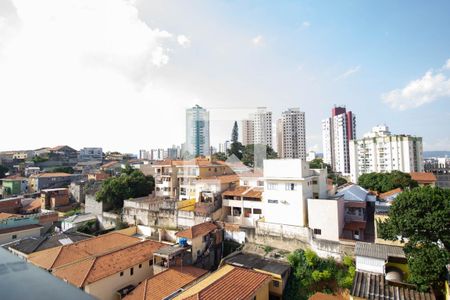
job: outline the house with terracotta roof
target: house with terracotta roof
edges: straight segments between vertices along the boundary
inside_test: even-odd
[[[162,247],[166,246],[166,244],[150,240],[146,240],[109,251],[79,259],[72,262],[63,264],[52,268],[52,274],[61,279],[83,290],[97,299],[104,300],[112,300],[119,299],[140,283],[153,275],[153,253]]]
[[[173,298],[177,300],[181,299],[204,300],[216,299],[227,300],[264,300],[269,299],[269,285],[272,280],[271,275],[265,274],[248,269],[226,265],[213,273],[209,276],[183,291]]]
[[[213,255],[213,260],[218,264],[220,260],[221,256],[223,237],[223,231],[215,224],[211,222],[205,222],[200,224],[195,225],[187,229],[177,232],[176,235],[178,243],[183,244],[185,240],[185,242],[193,248],[191,248],[192,254],[192,258],[193,262],[200,262],[204,259],[210,261],[210,255]]]
[[[226,223],[236,224],[247,227],[255,227],[256,223],[263,215],[263,205],[262,201],[263,187],[258,187],[245,185],[241,185],[227,190],[222,193],[222,198],[224,219]]]
[[[19,195],[27,192],[28,190],[28,179],[24,177],[17,175],[13,175],[0,179],[2,182],[3,194],[10,195]]]
[[[51,248],[33,253],[28,256],[28,261],[39,267],[49,271],[53,269],[64,265],[69,264],[108,252],[123,248],[124,247],[141,242],[139,238],[129,236],[115,232],[107,234],[69,244]]]
[[[176,267],[168,269],[152,277],[146,279],[137,286],[131,293],[126,296],[123,300],[161,300],[189,286],[194,284],[203,278],[209,271],[191,266],[184,266],[182,267]]]
[[[29,182],[29,191],[33,192],[37,192],[43,189],[47,189],[60,188],[67,187],[72,182],[82,179],[85,176],[81,174],[71,174],[60,172],[54,173],[41,173],[32,175],[28,178]]]
[[[421,186],[436,186],[436,182],[437,180],[436,175],[430,172],[411,172],[410,175],[411,175],[411,179],[417,181],[418,185]]]

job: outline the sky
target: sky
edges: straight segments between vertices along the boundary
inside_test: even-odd
[[[139,149],[161,148],[181,144],[185,137],[185,109],[200,104],[211,111],[211,141],[213,147],[230,138],[233,122],[245,118],[254,108],[264,106],[273,111],[274,123],[283,111],[296,106],[306,113],[307,150],[322,151],[321,120],[329,116],[334,105],[344,105],[356,115],[358,138],[378,124],[387,124],[393,133],[409,134],[423,137],[424,150],[450,150],[450,1],[394,1],[273,1],[67,0],[0,0],[0,119],[3,126],[0,150],[27,149],[66,144],[76,148],[101,146],[105,149],[137,153]]]

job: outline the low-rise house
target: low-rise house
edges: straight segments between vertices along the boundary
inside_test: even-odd
[[[16,242],[10,243],[5,246],[9,251],[16,255],[25,259],[27,259],[30,254],[33,253],[51,248],[65,245],[75,243],[75,242],[92,238],[92,236],[77,232],[66,232],[52,235],[47,235],[40,237],[32,237],[24,238]]]
[[[41,234],[41,229],[44,227],[38,224],[28,224],[26,225],[17,226],[11,227],[5,227],[1,226],[0,229],[0,245],[1,245],[20,239],[28,237],[39,237]]]
[[[60,266],[52,269],[52,274],[77,287],[82,289],[87,293],[100,300],[111,300],[120,299],[125,292],[135,287],[147,278],[153,275],[153,252],[166,245],[155,241],[147,240],[139,243],[126,246],[115,250],[97,255],[93,255],[84,259]]]
[[[93,214],[88,213],[86,214],[76,214],[72,216],[65,218],[61,223],[61,230],[64,232],[71,229],[74,230],[86,225],[90,226],[94,228],[97,228],[97,216]]]
[[[385,275],[387,280],[398,282],[403,282],[407,279],[409,271],[407,265],[406,257],[402,247],[361,242],[356,242],[355,248],[356,266],[356,270],[358,271],[375,273]]]
[[[55,188],[53,189],[45,189],[41,190],[41,197],[40,195],[41,203],[41,209],[55,210],[63,208],[68,206],[70,202],[69,192],[68,188]]]
[[[103,153],[102,148],[98,147],[86,147],[79,150],[78,159],[81,161],[102,161],[103,157]]]
[[[148,196],[125,200],[123,208],[123,221],[135,225],[155,226],[177,228],[177,201],[175,200],[149,195]]]
[[[33,167],[29,166],[31,167],[26,167],[24,171],[25,178],[26,177],[28,177],[32,175],[39,174],[40,172],[40,168],[38,167]]]
[[[88,176],[88,180],[100,181],[105,180],[111,176],[107,173],[103,172],[95,172],[93,173],[89,173]]]
[[[437,179],[436,175],[430,172],[411,172],[410,175],[411,175],[411,179],[416,181],[417,182],[419,186],[436,186]]]
[[[372,300],[376,299],[397,300],[413,299],[434,300],[436,299],[434,293],[427,293],[416,291],[409,285],[403,285],[390,281],[382,274],[378,274],[356,271],[352,287],[350,290],[350,300],[360,300],[365,299]]]
[[[142,282],[129,294],[123,299],[126,300],[158,300],[165,299],[182,289],[199,281],[208,273],[206,270],[190,266],[185,266],[181,267],[176,267],[168,269],[152,277],[148,278]]]
[[[343,197],[345,204],[345,223],[342,236],[347,239],[362,240],[366,240],[366,233],[367,221],[369,216],[367,210],[367,203],[371,202],[375,203],[376,197],[360,186],[355,184],[350,183],[339,188],[335,196],[338,197]],[[372,224],[368,225],[372,227]]]
[[[269,299],[269,286],[272,280],[272,276],[268,274],[265,274],[248,269],[236,267],[230,265],[226,265],[214,272],[214,273],[185,290],[180,292],[179,294],[172,298],[176,300],[181,299],[195,299],[200,300],[219,299],[218,297],[223,300],[264,300]]]
[[[235,224],[246,227],[255,227],[257,221],[263,217],[263,206],[262,199],[263,189],[262,187],[246,186],[238,186],[222,193],[222,198],[224,218],[224,222]]]
[[[16,175],[12,175],[14,176],[9,176],[5,178],[1,179],[4,192],[3,193],[7,195],[18,195],[29,192],[28,191],[28,182],[27,178]]]
[[[192,248],[192,259],[194,263],[197,262],[201,263],[204,258],[210,262],[210,255],[212,255],[212,262],[217,264],[220,259],[221,255],[223,238],[223,232],[218,226],[211,222],[205,222],[200,224],[195,225],[185,230],[177,232],[176,235],[178,243],[183,244],[183,240],[187,242]]]
[[[307,227],[307,198],[327,198],[326,176],[326,169],[320,170],[310,169],[308,163],[300,159],[276,159],[274,160],[264,160],[264,178],[263,209],[265,222],[279,224],[301,227]]]
[[[13,197],[11,198],[0,199],[0,212],[11,213],[18,213],[23,205],[21,203],[22,197]]]
[[[378,223],[385,221],[388,217],[389,210],[398,195],[402,193],[402,188],[397,188],[390,191],[388,191],[379,195],[377,200],[375,204],[374,221],[375,243],[379,244],[383,244],[395,246],[403,246],[403,243],[399,240],[394,241],[382,239],[378,233]]]
[[[75,181],[80,180],[85,176],[81,174],[71,174],[58,172],[56,173],[42,173],[29,176],[29,190],[32,192],[36,192],[45,189],[58,188],[67,187],[70,183]]]
[[[28,258],[28,261],[39,267],[49,271],[55,268],[87,259],[87,258],[116,250],[131,245],[141,242],[139,238],[129,236],[115,232],[107,234],[61,246],[55,247],[30,254]]]
[[[326,199],[308,199],[308,226],[312,231],[314,238],[334,241],[338,242],[342,236],[344,230],[345,222],[344,215],[345,205],[343,197],[339,196],[335,197],[330,197]]]
[[[269,286],[269,292],[272,299],[282,299],[284,290],[286,286],[290,273],[291,268],[289,264],[283,262],[249,253],[238,252],[224,258],[223,262],[226,264],[238,267],[241,267],[272,276],[272,280]]]

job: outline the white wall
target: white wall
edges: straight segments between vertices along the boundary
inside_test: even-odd
[[[309,228],[313,230],[316,229],[321,229],[321,235],[316,234],[314,235],[316,238],[335,241],[339,241],[339,238],[342,232],[344,219],[343,210],[339,208],[344,206],[344,201],[341,199],[308,199],[308,218]]]
[[[384,274],[384,269],[385,261],[381,259],[370,258],[368,257],[356,256],[356,269],[359,271],[373,272],[374,273]]]
[[[40,237],[41,227],[36,227],[38,228],[33,228],[25,230],[0,234],[0,245],[7,243],[27,237]],[[13,236],[17,236],[14,239]]]

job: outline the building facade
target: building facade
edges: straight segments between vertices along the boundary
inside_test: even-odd
[[[332,110],[332,116],[322,121],[322,128],[323,148],[324,162],[332,166],[333,171],[342,173],[342,174],[346,175],[350,173],[349,141],[356,138],[356,119],[354,114],[350,111],[346,111],[346,107],[334,107]]]
[[[249,120],[242,120],[242,127],[243,145],[258,144],[273,147],[272,140],[272,112],[268,111],[266,107],[259,107],[255,113],[251,114]]]
[[[84,147],[86,148],[82,148],[79,152],[79,160],[86,161],[102,161],[103,157],[103,153],[102,148],[98,147]]]
[[[210,142],[209,119],[209,111],[203,108],[198,105],[186,110],[186,149],[189,155],[194,156],[204,156],[210,154]]]
[[[363,139],[353,140],[350,143],[351,180],[355,183],[360,175],[373,172],[378,172],[382,173],[396,170],[408,173],[415,172],[423,172],[424,168],[423,159],[423,146],[421,137],[415,137],[408,135],[393,135],[385,125],[373,127],[372,132],[365,134]]]
[[[295,158],[306,159],[306,149],[305,126],[305,113],[300,111],[299,108],[291,108],[282,113],[282,117],[278,123],[277,132],[278,154],[281,158]]]

